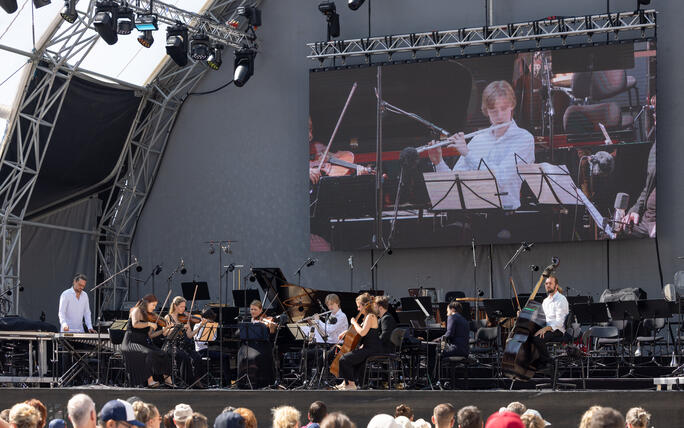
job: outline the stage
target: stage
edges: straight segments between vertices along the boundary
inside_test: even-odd
[[[306,423],[306,412],[310,403],[317,400],[325,401],[330,411],[343,411],[361,428],[365,427],[372,416],[379,413],[392,413],[398,404],[405,403],[412,407],[417,418],[429,419],[436,404],[448,402],[459,408],[468,405],[475,405],[481,409],[485,418],[495,411],[513,401],[523,402],[527,407],[539,410],[546,419],[558,428],[576,428],[585,409],[593,405],[611,406],[624,414],[631,407],[642,406],[652,414],[651,426],[680,426],[684,418],[684,401],[680,392],[620,390],[555,392],[527,390],[521,391],[404,391],[396,390],[330,391],[312,390],[304,391],[184,390],[153,390],[99,387],[86,388],[57,388],[47,389],[5,388],[0,395],[0,409],[30,398],[37,398],[45,404],[51,417],[63,417],[66,413],[66,403],[72,395],[81,392],[91,395],[98,409],[108,400],[136,396],[145,401],[154,403],[163,414],[177,403],[188,403],[195,410],[207,416],[211,426],[215,417],[227,406],[250,408],[255,412],[260,427],[270,427],[270,409],[283,404],[293,405],[303,414],[302,425]]]

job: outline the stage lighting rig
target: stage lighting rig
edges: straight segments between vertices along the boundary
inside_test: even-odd
[[[47,5],[51,4],[51,0],[33,0],[34,7],[37,9]]]
[[[158,20],[156,15],[152,14],[144,14],[146,15],[139,14],[135,20],[135,26],[138,31],[154,31],[158,30]]]
[[[130,34],[135,27],[135,16],[133,10],[124,1],[118,9],[117,22],[117,34],[124,35]]]
[[[321,13],[326,16],[327,26],[327,40],[331,40],[332,38],[339,37],[340,31],[339,14],[337,14],[336,9],[335,3],[331,1],[326,1],[319,4],[318,8]]]
[[[222,50],[226,47],[222,44],[218,43],[212,46],[211,54],[207,60],[207,64],[211,69],[215,70],[219,70],[222,64]]]
[[[177,21],[176,25],[167,28],[166,47],[166,52],[178,66],[186,66],[188,61],[187,55],[188,49],[188,30],[187,26]]]
[[[0,7],[5,10],[8,14],[12,14],[13,13],[18,9],[17,0],[0,0]]]
[[[103,1],[97,1],[96,4],[95,14],[93,24],[97,32],[107,44],[112,45],[118,41],[117,29],[118,15],[118,11],[119,7],[117,3],[110,0],[105,0]]]
[[[254,62],[256,51],[248,48],[244,48],[235,51],[234,68],[234,73],[233,82],[235,86],[242,87],[254,73]]]
[[[259,27],[262,23],[261,14],[261,10],[254,6],[239,6],[236,11],[237,15],[242,16],[246,18],[250,27],[255,28]]]
[[[208,59],[211,53],[210,42],[209,37],[205,33],[201,32],[192,36],[190,44],[191,45],[190,50],[192,58],[197,61],[203,61]]]
[[[153,39],[152,31],[148,30],[145,30],[139,35],[137,39],[140,44],[144,47],[146,48],[150,48],[154,42],[154,37]]]
[[[364,0],[348,0],[348,7],[352,10],[356,10],[366,1]]]
[[[69,23],[74,23],[77,18],[76,5],[76,0],[65,0],[65,5],[60,14],[63,20]]]

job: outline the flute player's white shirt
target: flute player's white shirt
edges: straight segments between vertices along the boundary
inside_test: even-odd
[[[485,166],[479,163],[482,158],[496,177],[500,193],[508,193],[501,196],[503,208],[508,210],[517,209],[520,205],[520,190],[522,181],[516,170],[516,158],[518,163],[535,163],[534,146],[534,137],[526,130],[518,127],[512,120],[505,133],[497,139],[492,131],[485,132],[476,136],[467,144],[468,152],[467,156],[460,156],[452,171],[477,170],[479,166],[481,170],[486,170]],[[443,159],[434,169],[439,172],[451,171]]]

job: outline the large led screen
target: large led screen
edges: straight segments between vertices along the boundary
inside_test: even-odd
[[[656,41],[646,41],[461,58],[439,58],[435,60],[316,70],[310,71],[309,140],[310,246],[315,251],[424,247],[498,243],[573,241],[654,237],[656,232],[655,199]]]

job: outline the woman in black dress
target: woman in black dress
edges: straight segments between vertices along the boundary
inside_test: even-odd
[[[151,338],[167,334],[171,328],[158,329],[157,323],[149,321],[148,313],[152,313],[157,305],[157,298],[151,294],[147,294],[130,310],[127,328],[122,345],[122,350],[133,385],[146,385],[150,387],[157,387],[161,384],[153,378],[162,378],[166,386],[174,386],[170,376],[171,370],[171,363],[170,356],[162,351],[152,343]]]
[[[369,293],[363,293],[356,298],[357,308],[360,314],[364,315],[363,323],[359,324],[356,320],[352,318],[351,325],[361,337],[360,344],[358,348],[342,356],[339,361],[339,374],[344,380],[341,384],[336,386],[335,389],[342,390],[354,390],[357,388],[355,382],[358,378],[368,356],[383,354],[383,347],[381,339],[380,341],[378,318],[374,311],[373,298]],[[342,339],[346,332],[340,334],[339,338]]]
[[[169,312],[164,318],[170,326],[177,326],[182,325],[182,331],[179,332],[176,341],[176,362],[179,367],[179,372],[184,381],[189,385],[193,384],[203,373],[202,368],[206,368],[206,364],[202,362],[202,357],[195,351],[193,338],[194,334],[191,324],[191,319],[186,312],[186,299],[181,296],[176,296],[172,301]],[[184,325],[180,320],[182,315],[187,316],[188,320]]]
[[[250,304],[249,310],[250,310],[252,328],[245,326],[241,327],[248,330],[245,333],[241,332],[241,345],[238,352],[238,376],[241,377],[245,375],[249,378],[249,383],[252,388],[260,388],[273,384],[275,380],[274,365],[273,347],[271,335],[275,332],[277,325],[272,318],[267,316],[260,301],[256,300]],[[244,382],[241,382],[241,386],[245,386]]]

